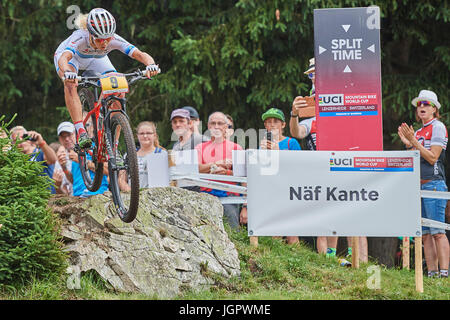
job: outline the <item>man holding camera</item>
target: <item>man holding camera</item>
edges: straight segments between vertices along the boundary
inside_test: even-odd
[[[54,164],[57,160],[57,156],[53,149],[49,146],[43,138],[42,135],[35,131],[28,131],[22,126],[17,126],[11,129],[11,137],[12,143],[19,142],[18,147],[24,154],[31,155],[30,161],[45,161],[42,163],[43,167],[43,172],[51,179],[53,175]],[[52,193],[56,193],[53,186],[51,188]]]

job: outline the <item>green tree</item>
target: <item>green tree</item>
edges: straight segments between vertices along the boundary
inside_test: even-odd
[[[32,277],[40,279],[62,274],[66,264],[58,231],[58,220],[46,205],[51,194],[48,188],[50,184],[49,178],[42,175],[43,168],[40,162],[29,161],[30,156],[23,153],[4,136],[0,136],[0,222],[1,226],[0,231],[0,287],[22,285]],[[0,117],[0,132],[4,132],[6,126],[2,121],[4,117]]]

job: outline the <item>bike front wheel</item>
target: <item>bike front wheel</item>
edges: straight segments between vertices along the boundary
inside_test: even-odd
[[[109,141],[111,142],[112,156],[108,162],[108,167],[110,182],[110,190],[112,194],[113,200],[116,210],[122,221],[129,223],[133,221],[137,214],[139,199],[139,175],[136,148],[131,128],[127,118],[124,114],[117,112],[112,115],[110,121],[110,126]],[[127,192],[121,193],[121,189]]]

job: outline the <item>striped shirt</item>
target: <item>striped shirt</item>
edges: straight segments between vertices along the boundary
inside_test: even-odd
[[[421,168],[421,179],[430,180],[444,180],[446,179],[444,166],[446,149],[448,141],[448,133],[446,128],[444,124],[435,118],[428,122],[424,124],[423,127],[415,132],[415,137],[418,141],[421,144],[428,150],[430,150],[432,145],[441,146],[443,149],[438,159],[434,165],[432,165],[421,156],[420,162]]]

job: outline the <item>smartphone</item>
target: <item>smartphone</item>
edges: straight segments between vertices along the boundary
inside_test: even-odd
[[[266,140],[271,141],[272,141],[272,132],[271,131],[267,131],[266,134]]]

